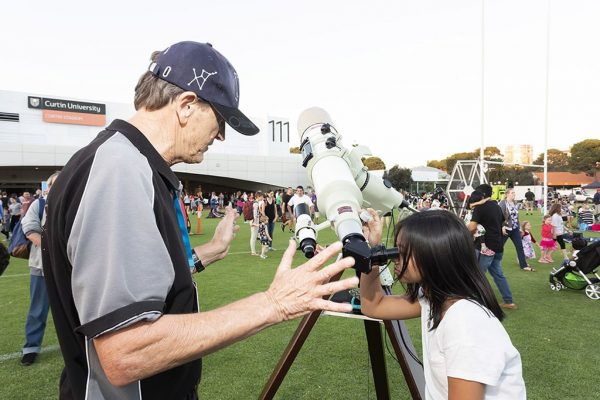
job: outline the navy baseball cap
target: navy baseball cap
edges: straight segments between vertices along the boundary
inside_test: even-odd
[[[189,41],[184,41],[172,45],[160,53],[157,60],[150,65],[149,69],[154,75],[187,91],[192,91],[201,99],[207,102],[223,117],[227,124],[237,131],[245,135],[254,135],[259,132],[258,127],[238,109],[239,101],[239,83],[236,71],[226,58],[212,47],[211,43],[201,43]]]

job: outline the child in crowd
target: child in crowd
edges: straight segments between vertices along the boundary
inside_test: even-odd
[[[552,216],[547,214],[543,216],[543,222],[541,232],[541,236],[542,238],[540,243],[541,251],[541,256],[538,262],[543,263],[553,263],[552,252],[556,249],[556,245],[553,237]]]
[[[394,261],[394,271],[400,281],[406,284],[406,293],[402,295],[384,295],[376,268],[369,274],[361,274],[360,283],[361,310],[369,317],[392,320],[397,319],[421,318],[425,382],[425,397],[429,399],[526,399],[526,390],[522,375],[522,367],[520,355],[501,323],[504,315],[487,280],[478,265],[473,248],[472,237],[464,223],[453,214],[444,210],[434,210],[414,214],[397,224],[395,234],[395,243],[399,249],[400,257]],[[382,221],[374,210],[368,209],[372,217],[363,231],[371,244],[381,243]]]
[[[537,243],[535,239],[531,233],[531,225],[529,221],[523,221],[521,234],[522,236],[522,243],[525,256],[528,259],[535,259],[536,257],[535,251],[532,244]]]
[[[594,221],[594,217],[592,212],[588,204],[586,202],[579,210],[578,216],[579,230],[583,231],[591,229],[591,225],[593,225]]]
[[[267,257],[266,253],[268,252],[270,243],[271,243],[271,238],[268,232],[267,224],[268,222],[268,217],[264,215],[261,215],[258,230],[258,234],[261,247],[261,252],[260,257],[265,260]]]

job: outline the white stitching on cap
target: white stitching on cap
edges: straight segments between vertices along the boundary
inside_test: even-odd
[[[198,84],[199,88],[200,92],[201,91],[208,78],[213,75],[215,75],[219,72],[216,71],[212,73],[206,71],[206,70],[202,69],[202,72],[200,76],[197,75],[196,72],[195,68],[192,68],[194,76],[194,80],[193,78],[187,85],[190,86],[194,81]],[[198,80],[199,78],[203,80],[202,85]]]

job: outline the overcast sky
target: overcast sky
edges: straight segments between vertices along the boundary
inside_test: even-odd
[[[547,27],[548,0],[485,0],[484,55],[482,64],[482,0],[308,1],[139,1],[72,2],[59,0],[7,2],[0,13],[0,40],[4,54],[0,59],[0,89],[85,100],[132,103],[133,89],[140,74],[147,68],[150,53],[183,39],[211,43],[233,63],[240,77],[242,111],[253,117],[287,116],[294,127],[299,113],[310,106],[320,106],[330,113],[347,146],[356,143],[367,145],[390,166],[411,167],[461,151],[471,151],[480,146],[483,97],[485,145],[503,148],[510,144],[533,144],[536,155],[544,149]],[[567,148],[571,144],[587,138],[600,138],[600,0],[550,0],[549,147]],[[486,80],[482,97],[482,69]]]

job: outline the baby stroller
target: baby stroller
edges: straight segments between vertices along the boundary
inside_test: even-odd
[[[550,289],[554,291],[559,291],[566,288],[578,290],[585,289],[585,293],[592,300],[600,300],[600,277],[596,271],[600,264],[600,241],[596,241],[580,249],[571,261],[566,261],[559,267],[552,270],[550,274]]]

